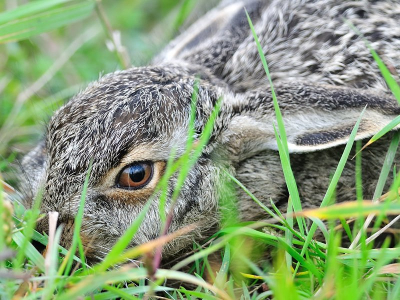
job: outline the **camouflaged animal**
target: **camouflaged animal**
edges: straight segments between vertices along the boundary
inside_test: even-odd
[[[275,0],[271,1],[242,0],[238,1],[224,1],[171,42],[150,66],[134,68],[109,74],[94,82],[55,112],[48,125],[45,137],[22,161],[24,204],[29,208],[36,193],[42,192],[41,213],[60,212],[59,223],[65,225],[61,242],[65,247],[71,243],[74,219],[78,210],[84,179],[92,160],[93,165],[86,197],[81,235],[90,262],[102,259],[141,211],[165,172],[166,164],[172,152],[179,158],[185,150],[188,133],[191,100],[195,82],[199,77],[194,139],[198,140],[218,99],[223,96],[222,105],[209,142],[195,165],[190,171],[175,206],[170,232],[197,222],[196,229],[166,245],[163,251],[164,258],[169,258],[186,247],[218,230],[220,216],[218,202],[223,190],[221,183],[226,179],[225,172],[229,172],[247,187],[259,200],[268,205],[271,199],[277,207],[285,211],[289,195],[283,174],[273,127],[276,122],[270,88],[245,13],[245,8],[251,18],[267,59],[286,127],[291,163],[298,185],[303,208],[319,206],[351,132],[362,110],[367,106],[356,139],[369,138],[400,113],[399,107],[380,74],[378,67],[361,37],[348,26],[347,20],[356,26],[393,72],[397,81],[400,68],[400,5],[398,1]],[[362,175],[365,199],[371,198],[388,146],[388,138],[363,151]],[[145,218],[130,245],[135,246],[160,236],[161,225],[157,192]],[[336,198],[341,201],[355,199],[355,162],[349,160],[339,183]],[[270,217],[238,187],[236,193],[242,220],[260,220]],[[170,207],[171,196],[178,174],[170,177],[166,213]],[[37,224],[38,231],[47,231],[48,222],[45,217]]]

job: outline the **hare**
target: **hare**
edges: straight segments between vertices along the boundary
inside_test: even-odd
[[[362,38],[349,27],[345,20],[349,20],[361,31],[399,80],[396,70],[400,70],[400,5],[399,1],[268,0],[223,1],[174,40],[156,57],[150,66],[133,68],[106,75],[90,85],[55,112],[48,124],[44,138],[23,160],[21,189],[25,191],[24,206],[31,207],[35,194],[42,194],[41,212],[59,211],[59,223],[65,225],[61,243],[66,246],[71,243],[74,219],[77,213],[84,180],[91,160],[92,166],[86,198],[81,235],[89,261],[101,260],[131,224],[150,197],[154,197],[150,209],[130,245],[134,246],[158,237],[161,229],[158,200],[159,194],[152,195],[165,170],[172,151],[178,159],[186,149],[192,93],[198,79],[194,141],[199,138],[219,98],[223,99],[210,139],[194,167],[190,171],[175,206],[170,232],[193,223],[198,224],[195,230],[171,242],[163,248],[163,258],[170,258],[193,242],[217,231],[220,221],[218,200],[223,192],[221,185],[227,171],[240,181],[261,201],[268,205],[271,199],[279,209],[285,209],[288,199],[288,192],[283,174],[273,127],[276,121],[270,88],[245,13],[245,8],[253,22],[267,60],[286,128],[291,162],[304,208],[319,206],[350,134],[362,110],[367,106],[356,139],[361,140],[370,137],[400,113],[398,103],[391,94]],[[363,181],[365,198],[371,198],[388,146],[387,138],[363,151]],[[241,219],[246,220],[261,220],[269,217],[238,187],[236,193]],[[337,200],[355,200],[355,169],[353,161],[348,161],[337,191]],[[45,217],[37,225],[38,231],[47,231],[48,222]],[[170,196],[177,179],[176,173],[170,179]],[[169,199],[166,206],[167,212],[171,204]]]

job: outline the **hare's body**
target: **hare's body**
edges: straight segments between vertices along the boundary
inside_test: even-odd
[[[210,141],[198,161],[189,173],[176,205],[170,231],[198,221],[197,229],[169,244],[164,250],[165,256],[170,256],[207,232],[218,230],[218,203],[221,193],[221,182],[226,179],[225,170],[235,176],[264,203],[269,204],[271,198],[281,210],[287,206],[288,193],[282,171],[273,128],[275,117],[270,90],[243,8],[246,7],[254,23],[268,61],[288,135],[290,157],[304,207],[314,207],[320,204],[350,133],[364,107],[368,105],[357,135],[357,140],[368,138],[394,118],[400,111],[396,101],[391,95],[363,40],[345,23],[345,18],[358,27],[394,73],[400,69],[400,4],[396,1],[338,1],[330,0],[308,1],[293,0],[262,1],[225,1],[171,43],[155,60],[154,66],[135,68],[107,75],[91,85],[56,112],[50,121],[45,140],[23,160],[23,172],[32,176],[21,185],[27,188],[26,206],[31,205],[33,195],[43,188],[42,212],[56,211],[60,212],[60,222],[67,224],[62,240],[65,245],[71,242],[71,227],[78,208],[83,182],[91,160],[93,164],[86,201],[81,235],[91,259],[102,258],[136,217],[152,194],[165,169],[166,162],[173,151],[178,158],[186,147],[191,100],[196,77],[200,77],[195,125],[195,140],[199,137],[219,97],[224,97]],[[371,198],[380,171],[388,144],[387,139],[363,152],[363,180],[365,197]],[[136,245],[157,237],[161,229],[157,196],[131,245]],[[337,200],[355,200],[354,162],[349,161],[337,190]],[[237,194],[243,219],[253,220],[269,217],[239,188]],[[132,173],[139,168],[151,168],[150,176],[137,187],[126,186],[121,178],[127,171],[130,179],[143,173]],[[39,230],[48,230],[45,218],[38,225]],[[170,196],[177,178],[175,174],[170,180]]]

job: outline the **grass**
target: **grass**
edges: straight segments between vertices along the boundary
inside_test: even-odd
[[[262,203],[236,179],[228,174],[232,184],[226,188],[231,189],[238,184],[271,218],[270,222],[239,223],[236,202],[228,196],[221,198],[224,227],[203,245],[194,245],[195,251],[167,269],[162,268],[160,262],[160,248],[168,241],[191,230],[190,226],[172,234],[166,233],[173,214],[162,215],[164,228],[159,238],[134,248],[126,249],[139,227],[149,207],[151,199],[103,261],[93,266],[85,265],[85,253],[79,233],[83,209],[79,211],[76,217],[73,242],[70,249],[64,249],[58,245],[62,233],[61,228],[55,229],[50,236],[44,236],[34,230],[39,213],[40,198],[39,194],[32,210],[26,210],[17,203],[11,210],[0,185],[0,267],[0,299],[24,298],[29,299],[147,299],[158,296],[173,299],[349,299],[400,299],[400,264],[396,261],[400,254],[400,247],[390,247],[387,240],[380,249],[374,249],[362,227],[375,215],[379,219],[389,214],[399,214],[400,206],[397,202],[400,177],[396,177],[389,192],[382,196],[384,186],[392,169],[393,159],[399,143],[399,135],[395,134],[387,153],[374,197],[374,202],[363,201],[359,190],[358,201],[326,206],[335,196],[336,186],[352,148],[360,119],[356,124],[320,208],[303,212],[295,178],[291,168],[284,124],[279,108],[279,100],[272,92],[277,121],[276,135],[282,166],[290,197],[287,211],[282,212],[272,205],[272,210]],[[80,86],[97,78],[99,73],[112,71],[127,64],[124,49],[120,47],[118,38],[112,34],[112,27],[131,33],[122,35],[123,45],[127,45],[130,53],[145,53],[141,58],[129,56],[135,65],[146,64],[152,56],[184,21],[192,5],[190,0],[179,3],[172,1],[134,1],[134,12],[122,8],[133,6],[122,0],[114,3],[105,1],[99,8],[94,1],[75,1],[33,2],[23,10],[0,16],[0,25],[8,18],[26,21],[26,17],[34,13],[46,24],[40,29],[45,35],[31,35],[29,40],[25,39],[28,33],[24,31],[20,41],[0,45],[1,67],[6,70],[0,78],[0,89],[2,93],[0,128],[0,171],[6,181],[15,186],[17,179],[11,168],[17,156],[31,148],[43,130],[41,123],[46,121],[53,110],[78,91]],[[162,194],[160,209],[164,206],[169,175],[179,171],[178,183],[172,197],[176,199],[188,172],[198,159],[211,134],[214,120],[218,113],[220,100],[213,112],[198,143],[193,147],[189,139],[186,152],[177,160],[170,160],[158,187]],[[167,27],[151,21],[166,16],[169,21],[171,30],[163,41],[158,35],[158,47],[150,39],[158,26]],[[338,246],[343,234],[347,234],[353,243],[348,249]],[[272,91],[273,86],[268,69],[267,60],[260,50],[260,60],[264,67]],[[48,246],[44,256],[33,246],[33,240]],[[137,267],[123,263],[143,256],[144,263]],[[90,168],[82,191],[81,204],[83,208]],[[389,79],[394,94],[399,101],[397,84]],[[323,234],[324,240],[316,240],[314,234],[318,227]],[[391,128],[387,127],[371,139],[371,144]],[[114,46],[111,52],[103,45],[107,37]],[[341,220],[345,231],[338,231],[334,220]],[[52,48],[66,50],[56,59]],[[386,79],[391,74],[379,63],[383,75]],[[90,28],[76,38],[77,28]],[[192,110],[189,134],[193,131],[194,110]],[[172,280],[183,282],[178,288],[168,283]],[[147,7],[158,4],[159,9],[150,13]],[[274,259],[262,260],[264,253],[271,253]],[[361,172],[357,171],[356,183],[361,186]],[[37,12],[51,11],[49,19]],[[13,30],[6,27],[0,34],[6,35]],[[67,18],[71,11],[75,12],[76,19]],[[192,99],[192,109],[197,101],[195,92]],[[390,126],[395,127],[399,122],[397,117]],[[357,156],[357,165],[361,167],[361,156]],[[346,222],[355,221],[352,230]],[[256,46],[260,47],[253,29]]]

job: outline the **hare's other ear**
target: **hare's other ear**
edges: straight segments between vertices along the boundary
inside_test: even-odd
[[[278,102],[281,109],[288,139],[289,152],[294,153],[311,152],[333,147],[347,143],[349,137],[362,111],[366,107],[364,114],[357,133],[356,140],[371,137],[396,117],[400,113],[400,109],[396,100],[388,95],[379,95],[369,91],[364,92],[356,89],[342,88],[331,86],[318,86],[298,84],[276,86],[276,90]],[[227,129],[222,132],[220,141],[239,161],[264,150],[278,150],[277,143],[275,137],[273,125],[277,126],[271,93],[267,91],[261,91],[238,95],[226,104],[234,112]]]
[[[243,0],[241,1],[224,1],[196,22],[187,30],[170,43],[166,48],[155,60],[156,63],[174,60],[183,60],[204,66],[212,70],[216,74],[222,69],[227,59],[231,57],[239,45],[248,35],[249,27],[245,12],[245,8],[254,22],[260,17],[263,6],[264,8],[270,1],[258,0]]]

